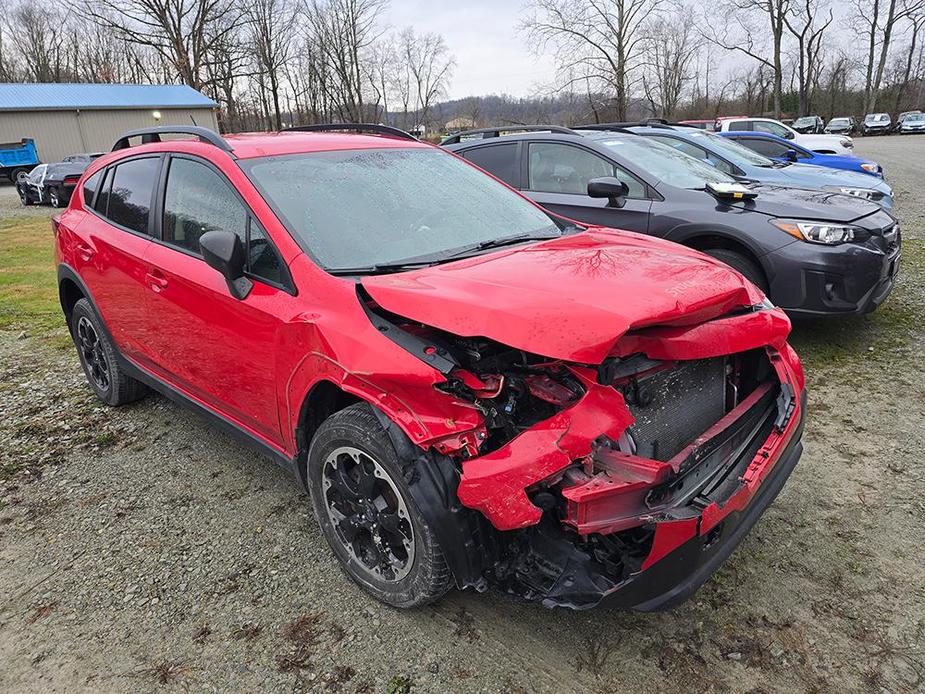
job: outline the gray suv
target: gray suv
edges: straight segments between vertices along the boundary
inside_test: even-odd
[[[673,148],[620,128],[605,131],[575,130],[554,126],[529,128],[490,128],[455,134],[441,144],[525,194],[553,213],[587,224],[629,230],[665,238],[702,251],[730,265],[764,290],[775,304],[797,315],[843,315],[873,311],[890,293],[899,267],[900,239],[898,221],[876,203],[839,193],[763,184],[745,184],[707,164]]]

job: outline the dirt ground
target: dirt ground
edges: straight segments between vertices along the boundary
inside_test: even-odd
[[[73,352],[18,325],[0,333],[0,691],[190,691],[499,692],[638,691],[691,692],[907,692],[925,689],[925,335],[925,201],[921,194],[925,137],[856,140],[858,152],[882,162],[896,191],[905,249],[901,278],[888,303],[870,317],[795,325],[793,342],[805,360],[810,391],[805,454],[784,491],[736,553],[692,600],[668,614],[645,615],[602,609],[579,613],[517,603],[497,594],[453,593],[429,608],[402,613],[373,602],[345,579],[325,545],[304,494],[281,469],[241,447],[191,413],[157,396],[115,411],[92,398]],[[9,185],[0,189],[0,217],[17,214]]]

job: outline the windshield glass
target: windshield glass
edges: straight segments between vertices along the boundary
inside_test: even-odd
[[[301,241],[311,256],[327,270],[334,271],[419,260],[428,257],[435,263],[440,256],[473,245],[512,237],[557,235],[561,232],[548,215],[497,181],[446,152],[433,148],[393,148],[319,152],[244,160],[239,163],[290,231]]]
[[[806,117],[801,117],[796,120],[793,124],[798,126],[807,125],[815,123],[815,116],[808,116]]]
[[[911,114],[905,118],[905,122],[918,122],[925,121],[925,114]]]
[[[672,147],[643,137],[610,138],[599,142],[640,169],[670,185],[690,189],[704,189],[707,183],[734,183],[735,179],[707,164]]]
[[[889,118],[888,114],[870,114],[866,116],[865,121],[868,122],[876,122],[888,120]]]
[[[832,126],[849,125],[849,118],[835,118],[829,121],[829,125]]]
[[[691,141],[700,146],[714,152],[723,158],[740,167],[748,165],[767,167],[776,166],[774,161],[728,138],[710,132],[684,132]]]

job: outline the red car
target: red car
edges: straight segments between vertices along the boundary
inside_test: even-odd
[[[167,127],[129,133],[87,170],[67,209],[54,220],[61,303],[91,388],[110,406],[131,402],[151,388],[199,409],[285,466],[308,488],[319,525],[347,574],[374,597],[401,608],[427,603],[453,587],[497,588],[548,605],[589,607],[603,600],[644,611],[670,607],[694,592],[733,550],[784,484],[801,453],[805,382],[799,359],[787,343],[789,319],[734,270],[699,252],[639,234],[585,227],[557,218],[457,156],[385,126],[330,125],[222,138],[207,129]],[[163,133],[192,135],[194,140],[159,141]]]

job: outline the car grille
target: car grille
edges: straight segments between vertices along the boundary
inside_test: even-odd
[[[628,398],[628,406],[636,421],[628,432],[636,445],[636,454],[666,462],[719,420],[726,412],[726,358],[719,358],[681,362],[675,367],[663,370],[650,376],[638,379],[638,386],[634,392],[634,397]]]

